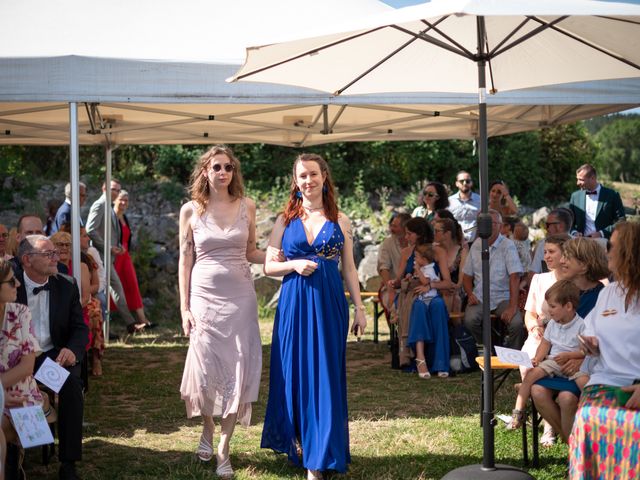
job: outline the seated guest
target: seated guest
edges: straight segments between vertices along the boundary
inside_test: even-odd
[[[0,259],[4,259],[7,260],[13,256],[7,253],[7,244],[9,237],[9,233],[5,225],[0,224]]]
[[[449,318],[444,301],[437,291],[438,288],[450,288],[451,284],[446,266],[446,253],[439,247],[427,243],[414,246],[414,275],[418,280],[420,285],[414,289],[418,297],[414,300],[411,310],[407,345],[415,351],[416,367],[420,378],[427,379],[431,377],[430,370],[438,373],[438,377],[445,378],[449,376],[450,362],[448,324]]]
[[[507,184],[501,180],[496,180],[491,183],[489,187],[489,208],[497,211],[504,217],[515,215],[517,214],[518,209],[509,192]]]
[[[558,280],[571,280],[580,290],[580,299],[576,311],[582,318],[586,318],[593,308],[604,285],[599,280],[608,276],[607,259],[604,250],[599,244],[597,240],[585,238],[574,238],[566,241],[563,246],[563,255],[560,262],[560,267],[555,270],[555,274]],[[543,419],[549,423],[556,432],[570,432],[578,405],[578,395],[574,392],[567,390],[558,391],[537,384],[532,387],[531,394],[537,409]],[[582,365],[582,360],[562,358],[557,361],[561,365],[563,374],[568,377],[579,371]]]
[[[531,261],[531,244],[528,238],[529,234],[529,228],[523,223],[519,217],[515,216],[503,217],[503,227],[501,232],[503,236],[512,240],[515,245],[524,270],[527,271]]]
[[[553,210],[549,213],[545,222],[546,236],[560,234],[569,234],[570,229],[573,219],[571,211],[565,208],[558,208]],[[534,274],[547,272],[548,268],[544,262],[544,251],[545,239],[537,242],[531,263],[530,262],[528,270],[529,284]]]
[[[401,250],[407,246],[407,241],[405,237],[405,224],[411,219],[410,215],[404,213],[400,213],[393,216],[389,222],[389,230],[390,234],[382,243],[378,251],[377,270],[381,278],[381,289],[380,293],[383,303],[386,307],[385,311],[389,309],[395,298],[395,289],[388,287],[388,282],[396,278],[401,256]]]
[[[2,417],[2,430],[8,440],[15,443],[18,439],[12,424],[9,408],[27,405],[43,405],[43,398],[33,377],[35,359],[40,350],[38,342],[31,331],[31,314],[27,306],[16,303],[17,290],[20,285],[19,281],[14,275],[11,262],[0,258],[0,316],[2,323],[0,331],[0,378],[6,398],[5,407]]]
[[[20,265],[15,274],[19,282],[17,302],[28,306],[32,314],[32,324],[34,333],[43,353],[36,360],[34,370],[38,369],[46,357],[50,358],[68,370],[70,374],[59,393],[58,414],[59,449],[58,457],[62,463],[59,472],[60,479],[78,479],[74,462],[81,460],[82,448],[83,394],[81,376],[81,364],[88,341],[88,329],[83,320],[79,291],[74,279],[66,275],[56,273],[58,253],[53,244],[47,237],[40,235],[29,235],[21,241],[18,250]]]
[[[488,239],[490,258],[490,311],[499,317],[499,321],[505,325],[508,338],[504,338],[504,346],[511,348],[520,349],[523,345],[525,332],[522,316],[518,307],[518,300],[520,279],[523,269],[515,246],[512,241],[501,235],[502,219],[500,213],[495,210],[489,210],[492,220],[492,233]],[[471,331],[477,343],[482,343],[482,280],[481,239],[477,238],[472,245],[466,262],[463,268],[463,285],[468,301],[464,316],[464,326]]]
[[[532,360],[533,368],[528,370],[518,391],[516,403],[511,421],[507,426],[508,430],[520,428],[525,420],[525,408],[529,398],[532,386],[536,381],[549,376],[554,377],[563,376],[559,362],[561,358],[583,359],[585,355],[581,352],[578,338],[584,328],[584,320],[575,312],[579,301],[579,290],[570,280],[559,280],[545,292],[545,296],[552,321],[548,325]],[[582,371],[578,371],[568,379],[574,380],[580,389],[587,383],[587,374]],[[568,438],[569,432],[564,430],[562,438]]]
[[[637,477],[640,467],[640,336],[640,277],[637,272],[640,261],[640,223],[623,222],[616,225],[612,235],[608,264],[616,280],[601,291],[595,306],[585,320],[584,346],[591,375],[588,383],[582,394],[569,444],[569,478],[573,480],[610,478],[628,479]]]
[[[464,237],[460,226],[456,220],[447,218],[443,218],[434,220],[434,228],[435,242],[446,254],[447,264],[451,282],[453,283],[453,287],[449,289],[439,288],[442,295],[449,313],[456,313],[461,311],[461,304],[462,278],[461,272],[466,260],[468,253],[468,247]]]
[[[25,214],[20,217],[17,224],[16,241],[18,245],[27,235],[43,235],[43,225],[41,219],[37,215],[31,214]],[[58,261],[57,268],[59,273],[67,274],[68,272],[67,267]],[[18,267],[21,260],[17,254],[12,260],[14,264],[14,269]]]
[[[436,210],[448,208],[449,202],[446,187],[440,182],[434,181],[427,183],[422,192],[424,208],[424,214],[420,215],[429,222],[433,220]]]
[[[545,330],[545,328],[551,317],[545,297],[546,292],[557,280],[555,272],[560,266],[562,255],[562,246],[570,237],[566,234],[556,234],[546,237],[544,244],[544,259],[549,271],[544,273],[534,274],[531,281],[525,306],[525,325],[528,335],[522,348],[531,358],[535,355]],[[541,446],[549,447],[555,444],[556,437],[555,433],[548,422],[544,422],[544,432],[540,439]],[[524,367],[520,367],[521,378],[525,375],[528,369]]]

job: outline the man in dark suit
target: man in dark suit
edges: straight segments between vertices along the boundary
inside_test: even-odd
[[[572,194],[570,201],[570,208],[574,217],[572,230],[584,236],[599,238],[610,238],[616,221],[625,220],[625,211],[619,194],[614,190],[604,187],[598,182],[595,168],[589,164],[584,164],[577,169],[576,174],[577,184],[580,189]]]
[[[72,187],[70,182],[65,185],[65,200],[58,209],[53,223],[49,232],[49,236],[58,231],[66,224],[71,224],[71,212],[72,208],[71,205]],[[85,183],[79,182],[79,207],[82,207],[86,200],[87,195]],[[80,217],[80,225],[83,226],[85,225]]]
[[[17,302],[28,306],[32,315],[32,326],[43,353],[36,359],[34,372],[38,370],[46,357],[50,358],[68,370],[70,374],[59,393],[59,410],[58,414],[59,438],[59,458],[61,463],[59,474],[61,480],[78,480],[74,462],[81,460],[82,447],[83,394],[82,389],[81,366],[89,336],[88,328],[84,323],[78,287],[74,279],[66,275],[57,273],[58,252],[51,241],[43,235],[29,235],[20,242],[18,249],[18,256],[20,263],[15,274],[20,283],[17,294]]]

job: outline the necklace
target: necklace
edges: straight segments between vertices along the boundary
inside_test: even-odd
[[[323,210],[324,207],[323,206],[312,208],[313,207],[308,207],[304,205],[301,206],[308,212],[312,212],[316,211]]]

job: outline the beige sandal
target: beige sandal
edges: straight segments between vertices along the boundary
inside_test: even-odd
[[[216,475],[222,478],[231,478],[235,475],[231,465],[230,458],[231,457],[227,457],[224,461],[218,464],[216,470]]]
[[[196,453],[197,457],[203,462],[208,462],[212,459],[213,455],[213,450],[212,443],[206,439],[203,432],[200,438],[200,441]]]
[[[426,365],[426,360],[416,359],[416,369],[418,370],[418,374],[420,378],[425,379],[430,379],[431,375]],[[422,372],[422,374],[419,370],[419,366],[422,366],[420,365],[425,365],[426,372]]]

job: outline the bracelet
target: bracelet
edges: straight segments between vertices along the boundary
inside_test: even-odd
[[[366,311],[366,306],[362,304],[360,305],[354,305],[355,308],[363,311]]]

